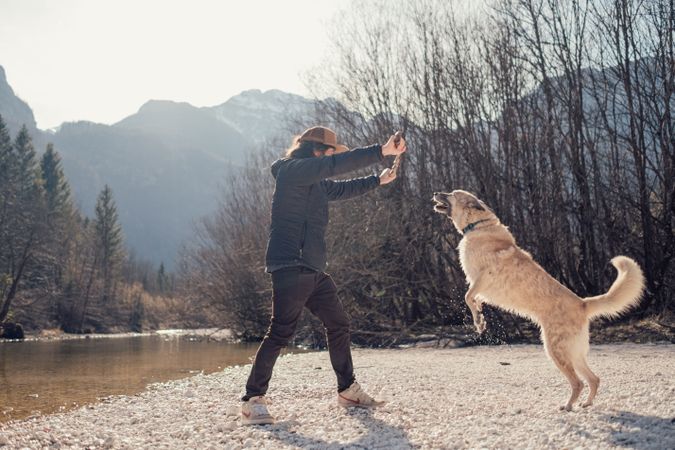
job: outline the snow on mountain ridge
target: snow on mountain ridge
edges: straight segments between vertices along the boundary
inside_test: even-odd
[[[270,90],[263,92],[257,89],[251,89],[243,92],[231,98],[224,103],[207,109],[214,117],[236,129],[254,143],[259,144],[272,139],[286,138],[296,122],[309,122],[315,113],[317,102],[298,95],[276,90]]]
[[[295,94],[286,93],[278,90],[270,90],[263,93],[259,90],[255,89],[242,92],[242,93],[231,98],[221,105],[215,106],[212,109],[219,112],[237,110],[241,113],[244,111],[251,114],[275,114],[280,116],[284,114],[288,111],[289,106],[295,109],[299,108],[306,109],[314,107],[314,101]]]

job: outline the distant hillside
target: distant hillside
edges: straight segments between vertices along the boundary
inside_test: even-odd
[[[136,114],[132,115],[113,125],[113,128],[155,136],[172,153],[176,156],[181,155],[193,157],[195,152],[210,156],[214,159],[229,163],[241,161],[245,149],[251,142],[247,139],[237,130],[226,123],[215,118],[208,110],[200,109],[186,103],[177,103],[169,101],[153,101],[145,103]]]

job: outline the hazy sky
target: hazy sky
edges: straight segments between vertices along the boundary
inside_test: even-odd
[[[328,25],[338,10],[348,6],[349,0],[70,0],[0,0],[0,62],[15,93],[33,108],[39,129],[51,128],[67,121],[84,119],[104,123],[113,123],[133,113],[148,99],[163,99],[188,102],[196,106],[210,106],[218,104],[246,89],[276,89],[307,95],[299,75],[321,62],[328,42]]]

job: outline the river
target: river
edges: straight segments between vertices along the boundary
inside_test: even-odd
[[[143,391],[148,384],[176,379],[201,372],[211,373],[228,366],[247,364],[257,349],[258,344],[233,344],[192,337],[168,335],[142,335],[140,336],[44,341],[0,342],[0,422],[25,418],[34,414],[46,414],[69,409],[94,402],[111,395],[131,395]],[[303,349],[287,349],[292,352],[303,352]]]

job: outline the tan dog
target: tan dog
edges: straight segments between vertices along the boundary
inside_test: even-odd
[[[465,300],[471,311],[477,331],[481,334],[485,329],[485,322],[481,308],[481,301],[532,319],[541,327],[541,334],[546,352],[571,384],[572,394],[565,406],[560,408],[570,411],[584,386],[577,373],[589,383],[590,391],[584,407],[591,405],[598,389],[599,379],[588,367],[586,357],[589,350],[589,319],[601,316],[611,317],[618,315],[639,302],[644,286],[643,274],[636,262],[624,256],[617,256],[610,261],[618,271],[618,276],[606,294],[582,299],[552,277],[532,259],[531,255],[518,247],[513,236],[488,207],[473,195],[465,191],[456,190],[451,193],[434,193],[435,211],[447,215],[463,237],[458,246],[460,261],[469,286]]]

